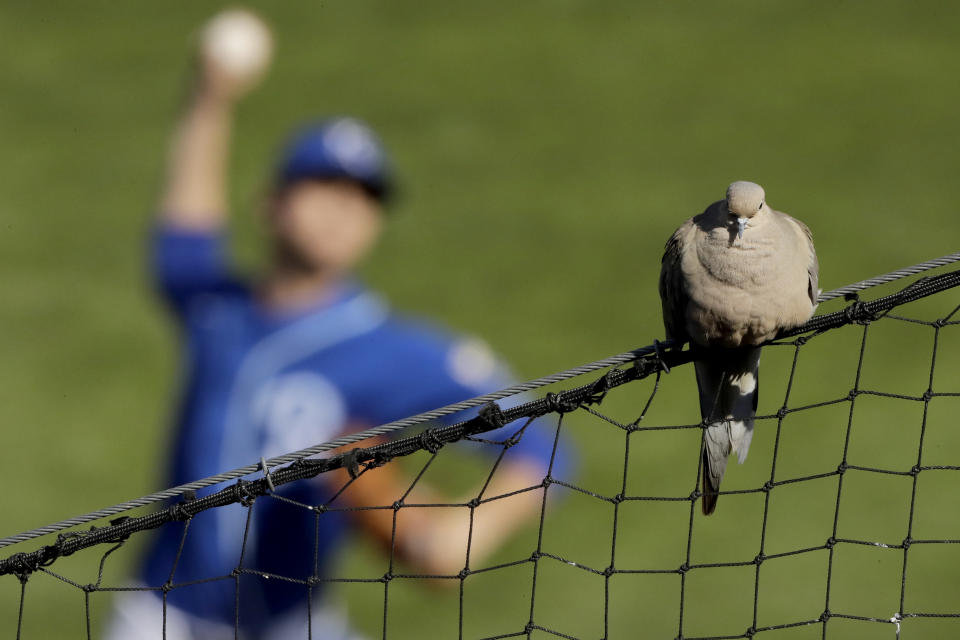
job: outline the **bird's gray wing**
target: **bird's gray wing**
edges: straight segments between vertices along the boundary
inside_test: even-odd
[[[666,337],[680,343],[686,342],[689,338],[685,325],[685,317],[688,298],[681,265],[684,248],[684,237],[688,235],[689,227],[693,224],[691,219],[679,228],[667,241],[662,259],[659,286]]]
[[[788,216],[790,220],[798,226],[806,240],[809,254],[807,267],[808,279],[808,295],[812,304],[816,307],[820,291],[818,282],[819,278],[819,265],[813,241],[812,233],[808,226],[802,222],[792,217]]]

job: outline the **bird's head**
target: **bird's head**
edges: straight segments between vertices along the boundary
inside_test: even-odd
[[[755,216],[763,212],[767,207],[765,200],[765,193],[762,187],[756,183],[745,181],[737,181],[730,184],[727,190],[726,199],[728,214],[731,220],[731,224],[738,224],[737,236],[742,237],[744,230]]]

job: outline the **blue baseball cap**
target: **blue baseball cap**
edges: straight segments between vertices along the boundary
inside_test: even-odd
[[[393,191],[393,184],[387,157],[381,143],[368,125],[354,118],[340,117],[305,126],[293,135],[281,154],[276,178],[279,185],[286,185],[303,179],[346,179],[356,181],[381,202],[387,201]]]

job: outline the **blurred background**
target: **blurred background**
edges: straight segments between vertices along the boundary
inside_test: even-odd
[[[746,178],[765,186],[770,204],[805,221],[814,232],[825,290],[955,251],[960,237],[959,120],[960,28],[957,5],[943,2],[590,2],[586,0],[469,3],[434,0],[250,4],[276,30],[276,59],[263,87],[240,105],[231,170],[232,235],[241,265],[259,264],[257,211],[278,143],[293,124],[320,114],[353,114],[370,121],[392,152],[402,191],[382,243],[362,275],[398,308],[431,316],[458,330],[483,336],[526,380],[647,344],[663,335],[656,285],[664,242],[678,225],[722,197],[729,181]],[[159,490],[178,356],[173,328],[146,285],[145,243],[173,122],[184,93],[193,36],[222,3],[91,3],[4,3],[0,12],[0,321],[4,336],[0,369],[1,461],[10,484],[1,499],[4,536]],[[926,388],[932,332],[890,331],[870,365],[878,388],[917,395]],[[26,637],[78,637],[83,635],[83,595],[74,588],[37,582],[27,607],[35,607]],[[811,355],[806,402],[843,397],[851,386],[860,334],[855,328]],[[661,607],[676,607],[675,590],[659,605],[659,586],[626,587],[621,623],[633,638],[676,636],[676,612],[637,636]],[[578,482],[611,493],[622,467],[609,469],[609,442],[586,426],[573,432],[584,458]],[[697,422],[691,369],[672,376],[651,417],[667,425]],[[696,437],[651,440],[644,473],[667,482],[677,465],[696,465]],[[824,471],[837,468],[847,406],[812,420],[831,447],[811,443],[799,460],[818,460]],[[703,621],[726,615],[722,632],[739,634],[749,625],[753,568],[739,604],[689,612],[696,634],[719,633]],[[609,531],[597,549],[589,539],[591,509],[570,498],[559,511],[570,541],[587,555],[609,553]],[[892,511],[869,501],[891,495],[879,484],[863,492],[861,523],[896,521],[891,534],[859,533],[901,542],[909,494]],[[757,487],[768,474],[772,435],[755,438],[750,464],[732,469],[730,488]],[[725,498],[709,523],[721,546],[761,507]],[[761,412],[780,406],[790,357],[765,354]],[[897,611],[897,599],[870,593],[879,578],[867,577],[846,611],[885,619]],[[347,594],[361,630],[377,635],[383,593]],[[955,337],[937,361],[945,384],[957,387],[960,341]],[[414,589],[397,601],[456,609],[456,596]],[[863,420],[878,429],[897,430],[899,409],[877,402]],[[637,387],[611,399],[612,413],[637,414],[649,389]],[[810,607],[777,615],[768,624],[817,617],[823,608],[823,583],[818,581]],[[960,538],[960,504],[944,492],[942,537]],[[0,590],[0,620],[15,621],[19,585],[7,579]],[[637,516],[636,548],[651,554],[651,528],[667,516]],[[581,587],[565,589],[559,577],[552,598],[558,612],[571,611]],[[601,636],[593,618],[568,612],[571,635]],[[954,292],[916,312],[931,320],[957,306]],[[956,572],[939,572],[930,593],[960,593]],[[904,459],[872,461],[905,470],[916,461],[916,443],[903,445]],[[865,452],[890,452],[890,436],[865,434]],[[836,637],[893,637],[893,628],[869,626]],[[345,561],[362,570],[373,552],[360,541]],[[832,520],[835,481],[824,498],[798,495],[796,504],[825,504]],[[954,637],[957,627],[922,627],[913,637]],[[817,626],[780,633],[783,638],[821,637]],[[901,555],[889,555],[893,586],[898,598]],[[903,408],[903,424],[919,426],[919,404]],[[684,496],[693,488],[688,472],[677,489],[658,489]],[[734,592],[739,577],[703,589]],[[945,434],[941,444],[945,459],[960,438]],[[789,575],[781,591],[784,606],[794,601]],[[957,566],[957,556],[932,560],[933,567]],[[730,559],[753,559],[755,536],[743,552]],[[957,598],[928,608],[955,611]],[[814,526],[806,516],[784,530]],[[686,536],[685,519],[668,534]],[[822,554],[810,575],[823,577]],[[611,458],[622,461],[622,435]]]

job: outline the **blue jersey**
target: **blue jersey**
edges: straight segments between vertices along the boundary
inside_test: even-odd
[[[509,385],[507,373],[477,341],[459,338],[424,322],[402,318],[391,312],[381,298],[356,284],[344,283],[313,307],[291,314],[280,314],[259,304],[249,286],[228,269],[223,234],[159,229],[153,238],[153,271],[159,288],[178,320],[184,346],[184,383],[172,451],[169,485],[178,485],[333,439],[338,435],[417,414]],[[167,525],[152,540],[143,568],[143,582],[155,587],[170,581],[175,559],[180,553],[172,581],[175,585],[214,578],[225,578],[175,588],[167,594],[168,602],[195,615],[234,624],[236,584],[230,573],[239,563],[243,551],[243,567],[300,580],[323,573],[348,524],[341,512],[316,513],[280,500],[260,499],[254,505],[246,544],[243,548],[247,510],[237,504],[199,514],[191,522],[181,550],[182,528]],[[285,609],[305,606],[309,590],[303,585],[242,574],[240,578],[241,625],[255,632]],[[518,444],[507,451],[509,459],[525,458],[545,471],[553,449],[552,428],[534,423]],[[321,479],[286,486],[277,492],[305,504],[319,504],[330,499],[332,487]],[[555,467],[567,465],[567,446],[558,451]]]

